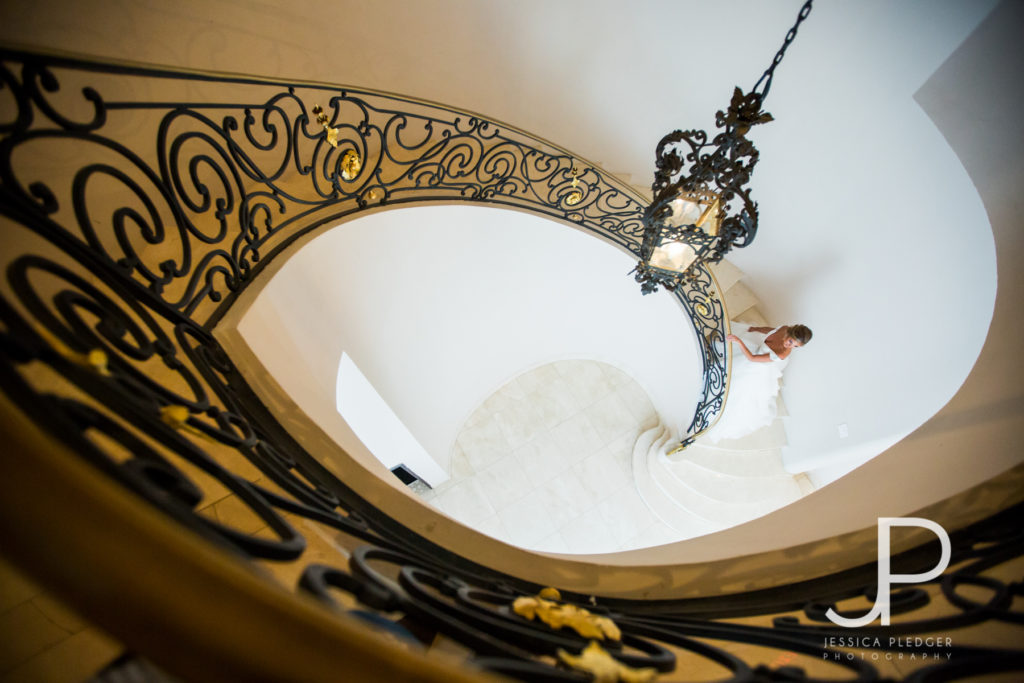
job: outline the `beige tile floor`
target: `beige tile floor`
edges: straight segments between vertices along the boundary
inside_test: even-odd
[[[467,420],[456,439],[451,460],[451,479],[433,490],[417,482],[412,488],[426,501],[453,518],[492,537],[527,549],[561,553],[604,553],[668,543],[683,537],[653,515],[637,492],[631,470],[632,450],[639,433],[655,425],[658,418],[646,393],[630,376],[609,364],[587,360],[564,360],[537,367],[511,380],[483,402]]]

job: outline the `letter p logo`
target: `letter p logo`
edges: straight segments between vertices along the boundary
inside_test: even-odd
[[[840,626],[851,628],[867,625],[880,615],[882,627],[890,624],[890,583],[904,584],[909,583],[922,583],[938,577],[948,566],[951,556],[951,543],[946,531],[937,523],[928,519],[910,517],[902,518],[883,517],[878,519],[878,530],[877,534],[878,554],[877,570],[878,582],[878,592],[874,606],[868,613],[858,618],[846,618],[839,615],[831,608],[825,613],[829,620]],[[928,529],[938,536],[941,546],[941,558],[936,566],[929,571],[921,574],[890,574],[890,530],[892,526],[916,526]]]

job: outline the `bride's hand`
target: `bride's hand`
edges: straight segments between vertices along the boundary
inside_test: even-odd
[[[737,336],[733,334],[729,334],[725,339],[731,342],[738,342],[740,341],[738,337]]]

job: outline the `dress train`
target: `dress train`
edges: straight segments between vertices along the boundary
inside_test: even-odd
[[[723,413],[713,427],[704,435],[713,444],[722,439],[737,439],[772,423],[777,414],[777,398],[780,388],[780,381],[788,359],[780,359],[765,343],[765,339],[779,328],[766,334],[752,331],[747,323],[731,323],[732,333],[741,339],[753,355],[769,353],[771,362],[751,362],[737,345],[733,345],[733,355],[728,392]]]

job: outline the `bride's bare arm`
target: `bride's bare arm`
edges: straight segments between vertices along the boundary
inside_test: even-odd
[[[755,355],[749,350],[741,339],[735,335],[730,334],[725,338],[730,341],[737,343],[745,356],[752,362],[771,362],[770,355],[768,353]]]

